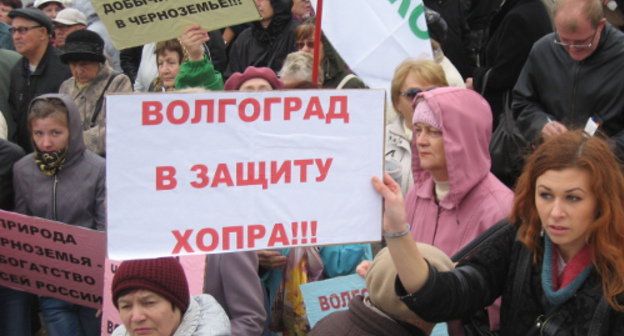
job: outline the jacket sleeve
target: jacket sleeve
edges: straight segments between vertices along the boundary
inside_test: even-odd
[[[353,244],[349,245],[339,245],[323,247],[318,248],[324,265],[324,273],[327,278],[332,278],[338,276],[352,274],[359,263],[364,260],[372,260],[372,253],[370,244]]]
[[[0,139],[0,209],[12,211],[14,206],[13,168],[13,165],[18,159],[24,155],[23,150],[18,146],[8,141],[9,140]]]
[[[102,165],[96,184],[95,207],[95,213],[94,217],[95,225],[96,230],[102,231],[106,230],[107,223],[106,214],[106,194],[105,167],[106,166]]]
[[[27,215],[32,215],[32,211],[30,211],[26,197],[28,188],[29,187],[25,184],[29,183],[22,177],[23,173],[20,168],[16,165],[14,165],[13,170],[13,184],[15,191],[15,199],[14,210],[15,212]]]
[[[534,62],[540,62],[538,53],[536,53],[536,47],[534,46],[525,65],[520,74],[513,91],[513,95],[512,110],[518,127],[528,141],[535,143],[541,135],[541,131],[545,124],[550,120],[556,121],[556,118],[546,113],[545,109],[540,102],[540,92],[538,92],[538,82],[541,75],[535,72],[539,71],[535,66]],[[544,46],[538,42],[537,46]]]
[[[192,87],[202,87],[209,90],[216,91],[223,90],[223,79],[221,73],[214,69],[212,62],[205,56],[202,60],[196,61],[189,61],[185,62],[181,65],[179,73],[175,80],[175,89],[177,90]]]
[[[510,224],[503,232],[487,239],[474,254],[462,260],[454,270],[447,272],[438,272],[430,266],[429,278],[419,292],[411,293],[406,292],[398,276],[395,285],[396,293],[409,308],[425,320],[433,322],[439,322],[466,318],[483,308],[493,303],[502,293],[507,277],[516,228]]]
[[[228,312],[232,331],[232,335],[261,335],[263,330],[266,317],[264,302],[264,293],[257,273],[258,267],[258,258],[256,252],[241,252],[207,256],[206,277],[217,277],[206,280],[204,290],[211,295],[224,298],[222,304]],[[215,290],[219,290],[223,293],[210,293]]]
[[[104,99],[99,112],[94,126],[84,131],[83,132],[84,140],[90,150],[99,155],[105,156],[106,150],[106,100]],[[129,77],[124,74],[120,74],[114,78],[106,92],[106,93],[113,92],[132,92],[132,84],[130,81]]]

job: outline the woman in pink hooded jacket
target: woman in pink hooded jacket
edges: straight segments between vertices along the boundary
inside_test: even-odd
[[[492,115],[489,105],[483,97],[471,90],[448,87],[422,92],[414,100],[412,152],[412,167],[414,182],[406,196],[406,210],[412,236],[416,241],[436,246],[450,257],[486,230],[510,214],[513,200],[513,192],[509,189],[490,172],[491,161],[488,148],[492,132]],[[490,328],[498,329],[498,308],[489,308]],[[451,323],[448,330],[456,336],[457,324]]]
[[[418,94],[414,102],[415,110],[413,119],[412,164],[414,183],[406,195],[406,209],[414,240],[436,246],[451,256],[484,231],[510,214],[514,194],[490,172],[491,161],[488,149],[492,131],[491,126],[492,117],[489,105],[481,96],[471,90],[454,88],[440,88]]]

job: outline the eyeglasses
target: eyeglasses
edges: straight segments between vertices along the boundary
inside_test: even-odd
[[[23,34],[24,34],[30,30],[43,27],[42,25],[35,25],[37,26],[25,27],[10,27],[9,30],[10,34],[12,35],[16,33]]]
[[[573,43],[562,42],[561,38],[559,37],[558,33],[555,34],[556,38],[553,42],[558,45],[569,48],[591,48],[593,45],[592,41],[593,41],[597,32],[597,30],[595,30],[591,37],[587,39],[579,41],[573,41]]]
[[[314,41],[299,41],[301,42],[296,42],[295,45],[296,49],[300,50],[307,46],[309,49],[313,49],[314,47]]]

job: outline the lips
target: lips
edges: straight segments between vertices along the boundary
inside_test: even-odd
[[[567,227],[559,225],[548,225],[548,232],[555,235],[559,235],[567,233],[570,230]]]
[[[133,330],[136,335],[148,335],[151,331],[151,329],[149,328],[137,328]]]

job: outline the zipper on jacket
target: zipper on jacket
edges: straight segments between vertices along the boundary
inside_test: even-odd
[[[58,180],[57,175],[54,175],[53,190],[52,200],[53,212],[53,218],[54,220],[58,220],[57,217],[57,203],[56,205],[57,188]]]
[[[439,225],[439,219],[441,215],[441,208],[439,204],[437,204],[437,212],[435,225],[432,242],[434,243],[431,245],[435,245],[435,242]]]
[[[577,79],[581,64],[577,63],[574,68],[573,81],[572,93],[571,102],[571,110],[572,122],[576,122],[576,117],[577,119],[575,108],[576,93],[576,89]]]

